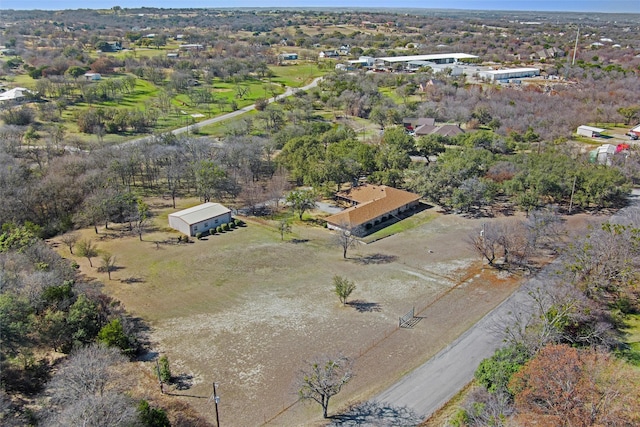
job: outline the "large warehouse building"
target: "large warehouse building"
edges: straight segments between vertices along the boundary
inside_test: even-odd
[[[407,56],[385,57],[376,58],[376,65],[389,66],[396,63],[405,63],[407,64],[412,61],[428,61],[437,64],[452,64],[464,59],[477,59],[478,56],[462,53],[448,53],[446,54],[437,54],[415,55]]]
[[[479,72],[479,77],[493,81],[514,79],[531,77],[540,76],[540,69],[536,68],[513,68],[515,69],[491,70],[483,71]]]

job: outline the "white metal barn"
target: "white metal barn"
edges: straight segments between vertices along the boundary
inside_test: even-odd
[[[189,236],[194,236],[198,233],[204,232],[223,224],[231,222],[231,211],[226,207],[218,203],[213,203],[209,202],[197,206],[169,214],[168,218],[170,227]]]
[[[478,73],[481,78],[485,78],[491,81],[514,79],[531,77],[540,76],[540,68],[512,68],[514,69],[492,70],[482,71]]]
[[[584,125],[577,127],[577,134],[582,136],[591,137],[599,137],[601,133],[605,131],[605,129],[594,127]]]

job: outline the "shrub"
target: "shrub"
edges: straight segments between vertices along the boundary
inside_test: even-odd
[[[165,383],[169,383],[171,380],[172,375],[171,374],[170,365],[167,356],[162,356],[159,360],[159,374],[161,381]]]
[[[124,353],[122,354],[130,355],[134,354],[135,350],[132,345],[132,341],[129,336],[125,332],[120,319],[113,319],[113,320],[101,328],[97,336],[97,340],[111,347],[117,347]]]
[[[232,228],[236,228],[236,225],[234,221],[232,221],[228,223],[229,227]]]
[[[216,232],[218,233],[222,233],[223,231],[222,227],[221,226],[217,226],[216,228]]]
[[[26,126],[32,123],[34,118],[34,112],[30,107],[26,106],[21,106],[23,107],[10,109],[6,110],[0,114],[0,118],[8,125]]]
[[[255,109],[258,111],[262,111],[266,108],[268,104],[268,100],[263,98],[258,98],[255,102]]]
[[[235,219],[234,221],[235,225],[239,227],[244,225],[244,222],[238,219]]]
[[[202,238],[202,234],[203,233],[199,232],[198,233],[197,232],[195,236],[196,238],[196,239],[200,240]]]
[[[171,425],[166,413],[163,409],[156,408],[152,408],[146,400],[142,400],[138,407],[138,411],[140,416],[140,420],[143,426],[148,427],[170,427]]]
[[[227,223],[223,224],[222,225],[222,230],[226,232],[227,231],[229,231],[229,224]]]

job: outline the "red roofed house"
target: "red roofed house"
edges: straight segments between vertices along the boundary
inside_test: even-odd
[[[382,185],[376,185],[364,184],[336,194],[337,199],[352,204],[348,209],[325,218],[328,228],[336,230],[347,229],[358,236],[362,236],[378,225],[400,214],[417,207],[419,203],[420,196],[406,191]]]

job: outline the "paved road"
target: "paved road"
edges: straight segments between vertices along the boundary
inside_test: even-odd
[[[212,118],[187,126],[175,129],[171,131],[172,134],[177,135],[192,132],[202,127],[224,121],[246,113],[255,109],[255,103],[235,111]],[[309,84],[299,88],[294,88],[288,87],[284,93],[268,99],[268,104],[290,96],[299,91],[305,91],[317,86],[322,77],[317,77]],[[119,144],[122,146],[133,145],[151,140],[153,136],[146,136],[144,137],[138,138]]]
[[[505,320],[509,318],[509,312],[524,311],[532,302],[527,292],[554,282],[546,278],[557,270],[557,261],[542,270],[537,276],[530,279],[505,301],[441,352],[376,397],[371,401],[382,407],[406,407],[422,419],[426,419],[446,403],[460,390],[473,379],[473,375],[478,365],[483,359],[491,356],[503,343]],[[612,217],[613,222],[622,212],[637,211],[636,217],[640,217],[640,190],[634,190],[630,198],[630,205]]]
[[[497,324],[504,323],[504,319],[513,308],[513,304],[521,304],[527,299],[527,292],[537,279],[531,279],[529,285],[522,287],[470,329],[427,362],[409,374],[397,383],[372,400],[382,406],[406,407],[423,419],[427,418],[446,403],[461,389],[472,380],[476,368],[483,359],[489,357],[502,345],[503,336]]]

